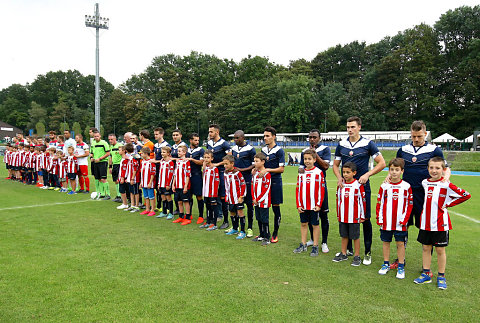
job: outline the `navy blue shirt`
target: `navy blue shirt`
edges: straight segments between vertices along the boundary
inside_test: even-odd
[[[184,146],[188,147],[187,146],[185,142],[182,141],[178,144],[173,144],[171,153],[171,157],[174,158],[178,158],[178,147],[183,145]]]
[[[234,166],[241,169],[248,168],[254,164],[254,157],[256,153],[255,148],[248,144],[243,145],[245,146],[240,146],[236,145],[232,147],[232,154],[235,159]],[[246,171],[241,173],[247,183],[251,183],[251,171]]]
[[[193,149],[189,147],[186,156],[188,158],[192,158],[196,160],[203,160],[203,158],[205,151],[202,147],[198,147],[194,149]],[[198,165],[193,162],[190,162],[191,172],[192,175],[202,175],[202,165]]]
[[[426,142],[422,147],[414,147],[412,143],[402,146],[397,152],[397,158],[404,158],[405,164],[403,179],[410,184],[412,188],[422,188],[422,181],[430,177],[428,170],[428,161],[434,157],[439,157],[444,158],[442,150],[438,147],[436,145]]]
[[[373,141],[372,141],[361,136],[359,140],[353,144],[350,142],[348,137],[340,141],[337,146],[335,152],[335,160],[341,160],[342,165],[347,162],[352,162],[356,164],[357,168],[357,172],[354,177],[358,179],[363,175],[369,171],[369,161],[371,156],[374,159],[381,154]],[[370,183],[368,180],[366,184]]]
[[[329,147],[321,145],[316,145],[315,150],[318,156],[323,160],[329,163],[330,163],[331,157],[331,151]],[[304,168],[305,167],[304,160],[304,153],[306,150],[313,149],[309,147],[309,148],[304,149],[301,154],[300,167],[300,168]],[[326,170],[321,167],[316,161],[313,166],[315,166],[321,170],[324,176],[325,179],[326,177]]]
[[[155,160],[160,160],[162,159],[161,152],[161,148],[166,146],[171,147],[168,143],[168,142],[164,140],[160,143],[155,143],[154,148]]]
[[[267,159],[265,163],[265,168],[275,169],[276,168],[283,167],[285,163],[285,154],[283,149],[277,145],[276,144],[273,148],[269,149],[267,145],[262,148],[262,151],[266,156]],[[272,179],[281,179],[281,173],[270,173]]]
[[[227,153],[231,151],[231,148],[229,144],[224,139],[220,138],[216,143],[212,139],[208,140],[207,145],[207,150],[212,151],[213,153],[213,163],[220,163],[227,154]],[[224,172],[224,167],[225,166],[221,165],[217,167],[219,171],[220,172]]]

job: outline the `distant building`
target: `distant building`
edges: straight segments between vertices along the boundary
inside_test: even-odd
[[[8,124],[2,121],[0,121],[0,140],[3,141],[11,141],[11,139],[15,137],[17,133],[23,133],[23,131],[22,130],[18,128]]]

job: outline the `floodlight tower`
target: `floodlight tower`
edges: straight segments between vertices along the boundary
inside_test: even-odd
[[[109,18],[100,17],[99,9],[99,5],[97,2],[95,5],[95,12],[93,16],[85,15],[85,23],[86,27],[91,27],[96,29],[96,65],[95,88],[95,126],[100,132],[100,96],[99,92],[100,88],[99,73],[99,29],[109,29]]]

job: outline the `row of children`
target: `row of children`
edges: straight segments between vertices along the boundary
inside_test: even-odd
[[[417,241],[423,245],[423,270],[421,276],[413,281],[417,284],[430,283],[432,276],[430,269],[432,252],[434,246],[437,254],[438,268],[437,286],[441,289],[446,289],[445,269],[446,263],[446,256],[445,249],[449,241],[448,233],[452,226],[447,208],[463,203],[471,197],[468,192],[443,179],[446,168],[444,159],[440,157],[435,157],[429,160],[428,167],[430,178],[423,180],[422,185],[425,191],[425,197]],[[384,276],[389,270],[390,244],[394,237],[397,246],[398,268],[396,278],[405,279],[405,248],[408,238],[408,225],[413,203],[412,189],[408,183],[402,180],[405,162],[402,158],[394,158],[389,163],[389,177],[380,187],[377,199],[376,216],[377,223],[380,228],[380,238],[383,243],[383,252],[384,262],[378,273]],[[354,256],[352,266],[360,266],[360,225],[365,219],[364,213],[365,207],[365,192],[362,185],[355,179],[356,167],[354,163],[348,162],[342,165],[342,173],[345,183],[337,188],[337,215],[341,239],[341,252],[337,253],[333,261],[338,262],[348,260],[347,251],[348,240],[352,239],[354,243]],[[307,228],[304,224],[307,220],[318,226],[318,218],[306,219],[301,217],[302,227],[302,244],[293,252],[298,253],[306,250],[306,243]],[[308,183],[308,174],[315,172],[306,170],[305,174],[299,174],[297,190],[297,206],[301,215],[303,210],[310,209],[299,202],[298,193],[305,181]],[[306,168],[313,164],[308,155],[305,159]],[[318,197],[321,193],[315,188],[313,191]],[[315,210],[321,204],[315,203]]]
[[[23,142],[16,145],[12,145],[8,144],[4,159],[8,173],[7,179],[19,181],[29,185],[35,185],[40,188],[66,192],[70,195],[76,194],[76,180],[78,169],[78,162],[77,158],[74,154],[75,149],[72,145],[67,148],[68,155],[65,155],[62,149],[58,149],[54,146],[48,148],[44,145],[40,146],[26,146]],[[67,191],[68,183],[71,187],[71,191]]]

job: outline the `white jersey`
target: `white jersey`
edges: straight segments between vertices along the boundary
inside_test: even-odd
[[[79,143],[81,144],[76,143],[75,148],[74,154],[80,155],[84,155],[88,150],[89,152],[89,146],[85,142]],[[79,167],[81,165],[88,165],[88,156],[84,157],[77,158]]]
[[[382,230],[391,231],[406,231],[411,212],[413,205],[413,201],[412,190],[410,184],[402,180],[397,183],[383,183],[380,187],[377,199],[376,214],[377,224],[380,225]]]

